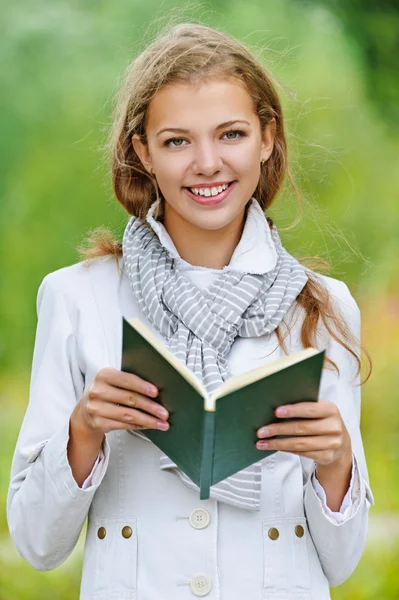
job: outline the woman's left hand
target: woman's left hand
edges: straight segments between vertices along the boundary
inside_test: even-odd
[[[333,402],[320,400],[316,402],[305,402],[277,407],[275,411],[276,416],[285,419],[294,419],[277,423],[273,423],[263,427],[257,431],[257,436],[263,440],[256,443],[256,447],[261,450],[277,450],[292,453],[313,459],[319,465],[325,466],[340,463],[351,463],[352,457],[351,440],[338,408]],[[276,435],[285,435],[290,437],[275,439]]]

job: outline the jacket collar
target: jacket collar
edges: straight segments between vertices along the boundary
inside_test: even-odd
[[[276,266],[278,257],[268,224],[264,213],[257,200],[252,197],[242,235],[240,240],[235,249],[229,264],[222,269],[222,271],[236,271],[253,274],[265,274]],[[204,267],[193,266],[182,259],[179,254],[172,240],[163,224],[155,219],[153,215],[159,203],[157,200],[151,206],[147,214],[146,220],[157,235],[162,245],[183,269],[205,270],[211,272],[220,272],[216,269],[211,269]]]

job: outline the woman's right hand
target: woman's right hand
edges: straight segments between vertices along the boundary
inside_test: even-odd
[[[80,488],[92,469],[104,440],[105,434],[113,430],[142,429],[150,428],[164,430],[170,429],[167,420],[169,414],[159,403],[149,398],[158,396],[158,391],[156,387],[134,375],[111,368],[104,368],[99,371],[91,384],[77,403],[70,417],[69,438],[67,448],[67,455],[72,475]]]
[[[93,381],[77,404],[75,410],[74,421],[99,435],[107,433],[113,430],[156,429],[165,431],[169,429],[169,425],[167,421],[169,414],[159,403],[150,399],[157,397],[158,391],[156,387],[135,375],[122,371],[110,368],[104,368],[97,373]]]

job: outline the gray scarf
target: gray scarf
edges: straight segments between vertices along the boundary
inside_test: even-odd
[[[123,256],[125,269],[135,298],[142,312],[162,335],[168,348],[200,379],[209,393],[213,392],[220,384],[231,376],[228,365],[228,355],[236,337],[256,337],[271,333],[277,328],[307,281],[307,276],[304,267],[283,248],[276,227],[271,228],[271,236],[278,256],[276,266],[267,273],[258,275],[231,270],[223,270],[214,282],[204,291],[199,290],[181,271],[178,263],[163,246],[148,222],[132,216],[125,230],[123,240]],[[210,497],[249,510],[260,510],[261,462],[256,463],[210,488]],[[195,490],[200,489],[162,452],[160,462],[160,468],[170,470],[180,477],[184,484]],[[158,203],[153,203],[149,213],[153,214]],[[149,440],[137,431],[129,431],[135,435]],[[269,226],[265,217],[265,228]],[[252,197],[252,204],[258,202]]]

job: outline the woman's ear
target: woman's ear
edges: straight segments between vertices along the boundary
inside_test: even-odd
[[[274,141],[276,132],[276,120],[274,116],[268,124],[262,137],[262,159],[266,161],[272,153],[274,145]]]
[[[138,134],[133,134],[131,139],[134,150],[142,163],[145,169],[152,175],[152,163],[148,148],[148,145],[142,142]]]

